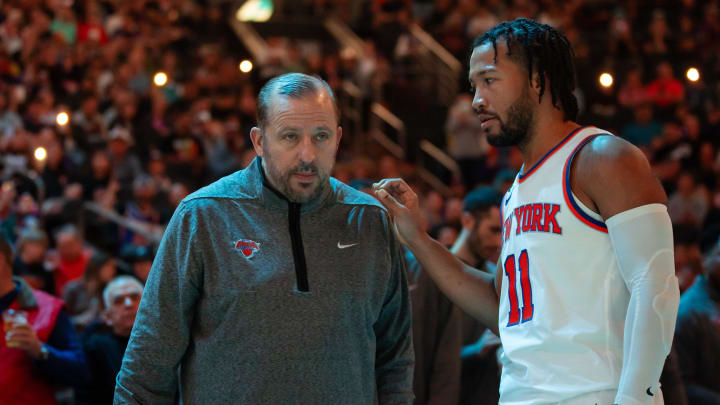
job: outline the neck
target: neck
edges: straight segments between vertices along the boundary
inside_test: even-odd
[[[463,229],[457,239],[455,243],[450,250],[452,253],[462,261],[471,266],[477,268],[481,261],[481,258],[477,257],[470,248],[469,237],[470,239],[470,234],[467,230]]]
[[[540,161],[549,151],[559,143],[572,131],[578,127],[578,124],[572,121],[562,121],[562,112],[556,110],[551,113],[541,112],[537,115],[535,124],[528,135],[529,141],[520,150],[523,156],[524,166],[523,172],[527,171]]]

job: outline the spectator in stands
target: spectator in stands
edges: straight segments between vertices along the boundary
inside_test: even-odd
[[[642,71],[638,68],[632,68],[627,74],[625,82],[618,93],[618,103],[623,107],[637,111],[636,108],[643,106],[649,101],[647,93],[642,82]],[[652,109],[649,114],[652,116]],[[636,120],[638,120],[637,115],[636,111]]]
[[[155,255],[154,250],[148,246],[135,246],[131,245],[124,248],[121,253],[121,258],[130,265],[132,274],[144,284],[148,278]]]
[[[716,247],[707,259],[704,265],[705,273],[697,277],[692,285],[681,297],[675,334],[675,346],[677,350],[680,367],[685,384],[690,404],[720,404],[720,364],[717,360],[720,356],[720,256]]]
[[[129,130],[119,126],[110,129],[109,136],[108,150],[113,169],[114,176],[120,184],[121,189],[130,190],[133,181],[142,171],[142,166],[138,158],[129,148],[135,143]]]
[[[652,106],[648,103],[641,103],[634,108],[633,112],[634,116],[634,120],[625,126],[622,130],[621,135],[630,142],[639,147],[644,148],[649,148],[655,139],[662,135],[662,128],[661,124],[653,119],[653,113]]]
[[[60,228],[55,234],[55,238],[57,249],[56,254],[51,258],[56,260],[54,273],[55,283],[55,291],[58,296],[62,296],[65,285],[69,282],[82,277],[88,261],[91,255],[91,251],[83,246],[83,240],[77,228],[73,225],[68,224]]]
[[[654,104],[658,111],[662,115],[668,115],[676,105],[682,101],[684,96],[684,87],[683,83],[674,77],[672,65],[668,61],[663,61],[657,67],[657,78],[647,85],[646,90],[648,97]]]
[[[40,291],[33,289],[21,279],[12,277],[12,251],[6,240],[0,238],[0,314],[10,309],[14,311],[23,311],[19,315],[24,317],[13,322],[4,321],[4,328],[0,338],[0,402],[4,405],[55,405],[55,384],[72,385],[84,382],[88,377],[84,355],[75,335],[70,319],[63,309],[63,304],[60,300]]]
[[[702,274],[702,256],[699,243],[699,230],[696,226],[685,224],[677,224],[673,226],[674,252],[675,269],[679,282],[681,293],[692,285],[697,275]]]
[[[34,289],[43,291],[49,294],[54,295],[55,289],[52,268],[47,268],[45,258],[48,248],[48,238],[44,231],[34,228],[29,228],[21,231],[16,247],[16,256],[13,265],[13,272],[15,276],[20,277],[29,285]]]
[[[677,181],[677,190],[669,196],[668,203],[668,212],[674,224],[683,223],[698,226],[702,225],[709,208],[709,200],[706,189],[697,185],[695,176],[690,172],[684,171],[679,174]]]
[[[492,187],[482,187],[468,193],[464,201],[462,220],[462,231],[451,251],[454,255],[467,264],[491,274],[495,274],[495,268],[500,252],[502,240],[502,222],[499,209],[500,196]],[[478,350],[466,350],[469,346],[476,345],[486,330],[479,321],[462,312],[462,342],[464,354],[462,360],[461,403],[489,403],[499,400],[499,377],[495,352],[497,345],[493,347],[485,346],[485,351],[477,345]]]
[[[104,325],[95,329],[85,337],[83,344],[90,372],[90,379],[86,385],[77,390],[77,405],[112,405],[116,377],[120,369],[129,338],[135,319],[143,290],[142,284],[132,276],[119,276],[107,284],[103,291],[104,311]]]
[[[115,259],[99,251],[92,254],[87,264],[82,278],[69,282],[66,286],[63,293],[62,298],[66,305],[67,311],[71,318],[73,324],[78,330],[82,330],[99,316],[103,308],[102,303],[102,292],[106,285],[116,276],[117,272]]]
[[[83,188],[83,199],[91,201],[94,200],[97,190],[107,189],[112,178],[113,169],[108,152],[104,149],[95,149],[90,156],[90,170],[81,181]]]
[[[409,250],[404,249],[412,309],[413,344],[415,353],[415,363],[413,389],[415,396],[415,405],[436,404],[456,404],[459,398],[460,382],[460,352],[462,343],[460,310],[443,294],[442,294],[422,268]]]
[[[480,126],[481,122],[472,109],[472,97],[468,94],[460,94],[450,108],[445,126],[448,144],[447,148],[448,152],[457,162],[460,167],[462,178],[467,190],[472,190],[478,183],[488,183],[494,174],[486,164],[485,159],[489,147]]]
[[[159,226],[160,218],[160,213],[157,208],[157,202],[155,198],[158,192],[157,185],[152,177],[145,174],[141,174],[133,180],[133,198],[125,205],[125,217],[137,223],[146,224],[149,231],[153,226]],[[127,229],[124,234],[123,245],[131,244],[134,245],[148,245],[150,242],[142,235]]]

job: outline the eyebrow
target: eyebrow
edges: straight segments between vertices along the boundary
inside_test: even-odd
[[[302,128],[298,127],[283,127],[285,128],[281,128],[279,132],[294,131],[298,132],[302,132]],[[325,131],[332,132],[332,130],[328,127],[324,125],[322,125],[312,129],[313,133],[321,131]]]
[[[488,68],[490,69],[486,69],[475,72],[470,78],[469,76],[469,80],[472,85],[473,82],[473,77],[479,77],[485,75],[489,73],[495,73],[497,69],[493,68]]]

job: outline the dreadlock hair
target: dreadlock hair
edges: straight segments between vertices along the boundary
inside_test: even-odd
[[[573,94],[576,84],[574,54],[567,38],[561,33],[547,24],[542,24],[528,18],[519,18],[500,23],[475,39],[472,50],[488,42],[492,43],[495,54],[494,59],[497,63],[497,44],[498,40],[504,40],[508,46],[507,56],[516,63],[527,70],[530,82],[535,70],[538,74],[538,81],[540,86],[539,103],[546,89],[546,77],[549,81],[549,86],[553,106],[563,111],[565,121],[576,119],[578,112],[577,100]]]

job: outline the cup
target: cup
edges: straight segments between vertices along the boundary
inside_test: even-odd
[[[7,337],[7,334],[10,330],[19,325],[23,325],[28,323],[27,318],[27,312],[23,310],[13,309],[8,309],[2,313],[3,325],[3,329]],[[6,342],[7,347],[14,347],[17,345],[13,342]]]

